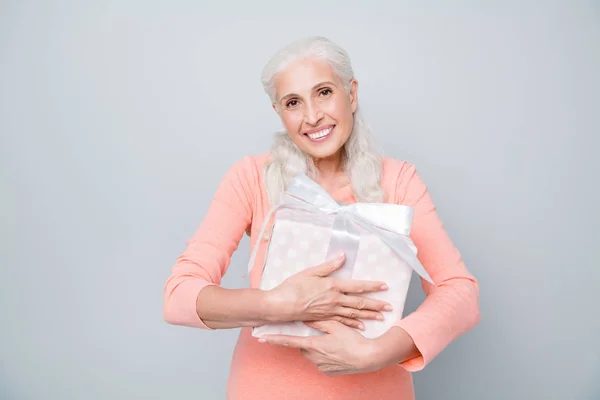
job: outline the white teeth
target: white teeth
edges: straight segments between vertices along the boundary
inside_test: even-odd
[[[323,137],[327,135],[331,132],[332,128],[326,128],[328,129],[321,130],[321,131],[309,134],[307,135],[312,139],[318,139]]]

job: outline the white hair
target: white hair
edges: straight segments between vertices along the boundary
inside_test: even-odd
[[[353,115],[354,119],[353,128],[349,138],[343,147],[343,167],[349,178],[355,199],[362,202],[380,202],[384,200],[384,193],[379,183],[382,172],[382,153],[376,146],[372,131],[362,117],[358,106]],[[345,90],[349,93],[354,75],[349,56],[342,48],[324,37],[310,37],[292,43],[281,49],[273,56],[263,70],[262,77],[263,88],[274,104],[276,95],[274,82],[278,73],[284,69],[292,62],[300,58],[316,58],[327,62],[344,83]],[[302,172],[314,179],[318,179],[318,173],[312,158],[301,150],[291,139],[288,133],[285,129],[275,134],[271,150],[272,157],[265,167],[265,184],[271,205],[277,204],[282,191],[286,190],[291,178],[298,172]]]

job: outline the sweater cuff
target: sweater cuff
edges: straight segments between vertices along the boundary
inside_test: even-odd
[[[178,305],[180,307],[174,309],[172,308],[169,313],[173,324],[209,330],[214,330],[206,325],[202,319],[198,316],[196,307],[197,303],[197,298],[201,290],[208,286],[217,285],[213,283],[198,279],[191,279],[181,282],[175,290],[177,297],[176,301],[171,300],[171,304]]]
[[[428,329],[430,325],[420,319],[418,314],[413,313],[402,319],[393,325],[402,328],[411,337],[416,347],[419,351],[420,355],[416,357],[400,363],[398,364],[410,372],[414,372],[422,370],[441,350],[437,348],[436,343],[430,339],[432,337]]]

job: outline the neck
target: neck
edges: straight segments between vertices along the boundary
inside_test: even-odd
[[[313,159],[315,167],[318,173],[318,183],[329,192],[335,191],[340,187],[345,186],[348,182],[348,177],[346,177],[342,168],[343,159],[341,151],[327,158]]]
[[[314,158],[313,161],[316,168],[318,172],[320,177],[327,179],[337,176],[342,172],[342,159],[341,152],[337,152],[337,153],[328,157],[324,158]]]

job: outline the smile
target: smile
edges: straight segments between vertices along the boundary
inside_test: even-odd
[[[304,134],[312,141],[321,141],[326,139],[332,131],[335,126],[330,126],[328,127],[315,132],[308,133]]]

